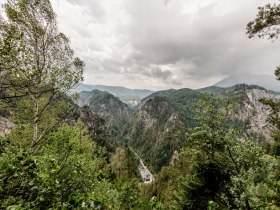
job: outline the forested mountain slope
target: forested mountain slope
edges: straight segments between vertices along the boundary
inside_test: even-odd
[[[80,97],[78,104],[81,106],[87,105],[90,109],[102,119],[103,118],[109,133],[121,142],[127,143],[136,150],[153,170],[159,171],[163,165],[168,165],[174,152],[178,151],[181,147],[187,143],[183,135],[199,123],[196,115],[199,101],[205,98],[205,94],[210,94],[210,98],[219,97],[223,102],[219,105],[224,108],[228,103],[232,103],[234,108],[230,113],[230,125],[241,132],[242,132],[244,137],[252,137],[257,144],[271,140],[271,133],[274,128],[267,120],[270,110],[259,100],[266,98],[277,100],[279,99],[279,93],[267,90],[258,86],[241,84],[226,88],[217,87],[213,86],[197,90],[188,89],[188,88],[176,90],[173,89],[155,92],[142,100],[135,110],[131,110],[128,106],[110,93],[96,90],[89,92],[84,91],[80,93]]]
[[[152,94],[143,100],[134,114],[131,119],[128,131],[129,144],[143,155],[143,158],[147,160],[150,165],[157,171],[164,165],[168,165],[174,151],[178,150],[181,146],[187,143],[182,134],[195,127],[199,123],[196,117],[199,101],[204,98],[204,93],[212,94],[212,98],[216,96],[222,100],[221,107],[226,107],[228,103],[233,103],[234,109],[229,113],[230,119],[230,125],[234,128],[242,132],[244,137],[252,137],[255,142],[259,143],[271,140],[271,133],[274,128],[267,120],[269,113],[269,109],[258,100],[265,98],[272,98],[278,101],[278,95],[259,86],[237,85],[229,88],[210,87],[198,90],[185,89],[160,91]]]
[[[154,98],[157,96],[165,97],[168,98],[173,107],[179,114],[184,123],[189,125],[190,126],[194,124],[194,110],[196,106],[199,99],[201,99],[202,95],[200,92],[188,88],[184,88],[184,89],[175,90],[171,89],[172,90],[159,91],[155,93],[154,93],[142,100],[141,104],[139,105],[143,105],[148,99]]]
[[[88,92],[84,91],[80,93],[80,98],[78,102],[79,106],[83,106],[87,105],[94,113],[105,120],[105,124],[108,129],[109,133],[113,136],[119,136],[123,133],[124,129],[128,124],[130,119],[131,113],[131,111],[127,104],[123,103],[120,99],[105,91],[94,90],[90,92]]]
[[[134,115],[132,118],[128,131],[128,144],[135,148],[147,163],[151,166],[154,171],[159,171],[162,166],[168,164],[171,156],[174,151],[179,149],[180,145],[183,141],[183,136],[182,134],[185,129],[185,126],[181,119],[180,115],[167,97],[155,96],[155,97],[148,99]],[[177,131],[181,131],[181,134],[178,134]]]

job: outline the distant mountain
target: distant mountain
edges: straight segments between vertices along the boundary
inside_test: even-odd
[[[153,93],[154,92],[149,90],[135,89],[131,89],[123,87],[115,86],[94,85],[79,84],[73,91],[81,92],[84,91],[90,91],[94,90],[107,91],[107,92],[112,94],[116,97],[117,97],[122,101],[132,107],[138,105],[141,101],[144,98]]]
[[[262,87],[268,90],[271,90],[280,92],[280,81],[277,81],[275,77],[276,76],[267,75],[263,75],[245,74],[239,74],[241,75],[236,75],[230,76],[214,84],[214,86],[223,87],[229,87],[234,85],[243,83],[249,85],[257,85]]]

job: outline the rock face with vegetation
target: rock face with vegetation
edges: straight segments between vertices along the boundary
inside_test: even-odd
[[[107,126],[108,130],[112,136],[119,136],[123,133],[125,128],[129,122],[131,114],[131,112],[127,104],[124,103],[117,98],[111,94],[107,92],[96,90],[95,90],[91,92],[81,92],[80,94],[80,98],[78,102],[79,106],[83,106],[85,105],[89,107],[94,113],[105,120],[106,128]]]
[[[245,135],[254,137],[254,141],[259,143],[265,140],[271,140],[271,134],[274,129],[274,126],[268,122],[268,117],[270,113],[269,107],[262,103],[262,99],[271,99],[275,101],[279,101],[280,97],[278,92],[270,91],[258,86],[254,85],[249,85],[241,84],[226,88],[212,87],[201,89],[199,91],[216,95],[218,97],[233,101],[236,105],[235,109],[232,111],[231,116],[235,122],[235,125],[244,132]]]
[[[256,143],[266,142],[271,140],[271,136],[274,126],[267,121],[270,112],[269,108],[259,101],[264,98],[270,98],[276,100],[279,98],[278,93],[268,91],[263,88],[258,86],[238,85],[228,88],[210,87],[198,90],[185,89],[175,90],[169,90],[156,92],[144,99],[135,112],[130,122],[128,133],[129,144],[146,159],[152,168],[157,171],[164,165],[168,165],[172,158],[172,153],[187,143],[185,138],[181,135],[197,126],[197,120],[195,114],[199,101],[204,98],[205,93],[212,94],[212,98],[217,97],[222,100],[221,107],[226,106],[227,103],[232,103],[235,108],[229,113],[231,126],[243,133],[243,137],[252,137]]]
[[[98,115],[91,111],[91,110],[88,106],[84,106],[79,109],[80,114],[80,118],[84,125],[87,129],[88,130],[90,135],[98,145],[106,148],[108,152],[113,152],[116,144],[115,143],[112,138],[109,134],[107,130],[106,124],[105,120]]]
[[[156,96],[156,97],[148,99],[142,106],[134,115],[132,118],[130,126],[128,133],[128,144],[135,148],[147,163],[151,166],[154,171],[159,171],[161,167],[170,161],[170,156],[172,155],[173,151],[178,149],[179,145],[183,143],[180,135],[177,135],[177,131],[184,131],[184,125],[181,120],[177,111],[173,107],[170,101],[165,97]]]
[[[270,99],[279,100],[279,96],[272,93],[264,89],[259,87],[255,87],[245,86],[244,89],[244,99],[239,104],[236,109],[236,113],[235,117],[240,120],[246,122],[245,129],[246,134],[250,136],[254,136],[255,142],[260,143],[262,142],[260,141],[271,140],[271,136],[272,132],[275,128],[273,125],[268,122],[268,117],[270,113],[270,109],[261,102],[262,99]]]
[[[204,98],[205,94],[212,94],[212,98],[217,97],[222,100],[221,107],[226,106],[227,103],[232,103],[235,108],[230,111],[231,126],[243,133],[244,138],[252,137],[256,143],[261,143],[270,141],[274,126],[269,123],[267,119],[270,112],[269,108],[263,104],[260,100],[266,98],[278,100],[280,95],[276,92],[270,91],[258,86],[241,84],[226,88],[217,87],[213,86],[197,90],[188,89],[172,90],[168,90],[156,92],[145,98],[141,102],[134,111],[129,109],[127,105],[114,96],[106,92],[95,90],[91,92],[81,92],[81,96],[78,103],[80,106],[85,105],[90,109],[99,120],[103,121],[109,132],[119,142],[127,143],[139,153],[152,170],[158,171],[164,166],[172,162],[172,154],[188,143],[183,135],[197,126],[196,111],[198,108],[198,102]]]

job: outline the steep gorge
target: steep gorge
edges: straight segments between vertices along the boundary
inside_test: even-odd
[[[156,92],[145,98],[142,101],[135,110],[129,109],[127,105],[114,96],[106,92],[99,91],[85,92],[81,93],[80,105],[88,105],[92,111],[105,120],[105,125],[118,142],[127,144],[134,149],[154,172],[158,172],[164,166],[169,164],[173,156],[186,142],[185,133],[196,125],[195,112],[198,101],[202,98],[204,93],[209,93],[216,97],[231,101],[236,104],[235,108],[231,111],[230,115],[232,118],[232,126],[240,130],[247,136],[252,137],[256,143],[270,140],[270,135],[273,130],[273,127],[267,120],[270,110],[258,100],[265,98],[279,99],[279,94],[257,86],[238,85],[228,88],[210,87],[197,90],[186,89],[174,90],[169,90]]]

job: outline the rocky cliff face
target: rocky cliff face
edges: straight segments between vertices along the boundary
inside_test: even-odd
[[[11,129],[15,127],[15,124],[11,122],[11,121],[6,118],[0,116],[0,136],[4,136],[6,134],[10,133]]]
[[[272,131],[274,130],[274,126],[270,124],[267,120],[270,112],[269,108],[260,102],[260,99],[270,99],[279,100],[279,96],[274,94],[271,92],[261,88],[255,87],[245,86],[243,92],[244,96],[242,101],[237,105],[235,117],[241,120],[246,123],[245,132],[247,135],[255,137],[255,141],[258,143],[264,140],[270,140]]]
[[[259,143],[262,141],[267,141],[271,139],[271,133],[274,128],[267,120],[270,112],[269,108],[260,102],[260,99],[267,99],[280,100],[279,93],[267,90],[261,87],[254,85],[250,85],[240,84],[228,88],[212,87],[204,88],[198,91],[203,92],[210,93],[222,98],[225,98],[234,102],[237,104],[234,110],[230,113],[232,118],[238,121],[239,126],[236,126],[244,131],[244,136],[252,137],[255,142]]]

